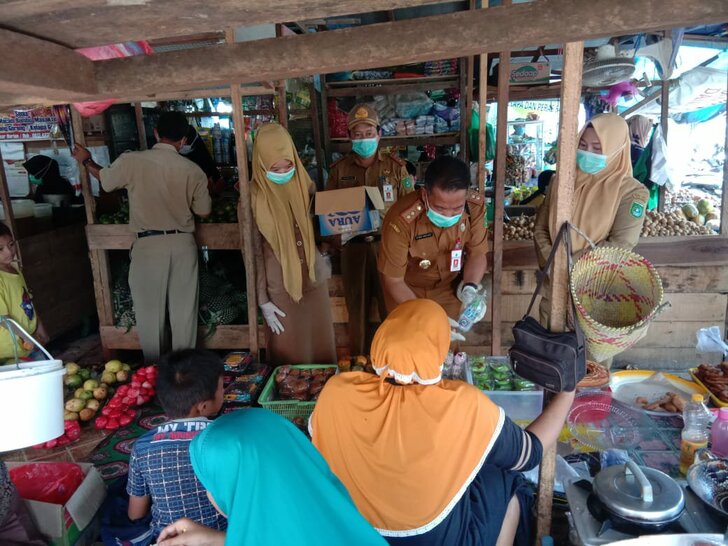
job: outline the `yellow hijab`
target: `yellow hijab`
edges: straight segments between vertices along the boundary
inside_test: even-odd
[[[416,299],[401,304],[385,320],[376,333],[372,347],[372,360],[379,377],[363,372],[342,373],[331,379],[322,391],[310,421],[313,442],[329,464],[332,470],[347,488],[360,512],[383,536],[409,536],[423,534],[441,523],[461,498],[482,466],[503,424],[504,413],[476,388],[463,382],[441,379],[441,369],[449,347],[449,326],[446,313],[436,302],[425,299]]]
[[[608,157],[607,166],[601,171],[593,175],[584,172],[578,169],[573,196],[573,210],[571,223],[579,228],[597,245],[608,237],[622,196],[626,188],[636,182],[632,177],[632,166],[630,156],[630,139],[628,125],[618,114],[600,114],[591,119],[579,134],[579,139],[588,126],[594,127],[602,147],[602,153]],[[558,233],[560,226],[556,224],[556,206],[551,206],[549,212],[549,230],[552,242]],[[572,233],[572,251],[576,252],[586,247],[589,243],[579,235]],[[558,189],[558,172],[551,184],[552,192],[551,203],[555,202]]]
[[[315,243],[313,226],[309,214],[310,201],[309,188],[313,185],[296,151],[292,140],[287,130],[278,124],[270,123],[262,126],[258,129],[254,145],[252,166],[253,176],[251,190],[252,210],[259,230],[271,247],[282,268],[284,287],[293,300],[297,302],[301,300],[303,283],[294,230],[294,224],[298,225],[302,236],[309,276],[312,282],[315,281]],[[287,183],[279,186],[267,179],[266,173],[272,165],[282,159],[287,159],[295,165],[295,176]]]

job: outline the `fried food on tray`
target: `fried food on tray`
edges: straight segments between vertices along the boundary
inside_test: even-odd
[[[695,372],[695,376],[716,396],[723,402],[728,402],[728,363],[725,362],[717,366],[713,366],[706,364],[701,364]]]
[[[672,392],[667,392],[659,399],[651,402],[646,398],[642,396],[635,397],[635,404],[646,410],[653,411],[663,411],[673,413],[679,413],[683,411],[685,405],[685,401],[679,394]]]

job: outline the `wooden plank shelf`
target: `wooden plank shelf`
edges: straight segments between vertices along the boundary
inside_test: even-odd
[[[432,144],[437,146],[446,145],[452,145],[459,142],[460,136],[460,132],[450,132],[445,133],[418,135],[412,135],[385,137],[380,138],[381,146],[402,146]],[[349,151],[351,146],[349,138],[331,138],[331,149],[334,151]]]
[[[86,234],[90,250],[129,250],[136,238],[135,234],[131,232],[127,224],[95,224],[86,226]],[[240,250],[240,237],[238,223],[216,223],[214,224],[197,224],[195,236],[199,246],[206,246],[212,250]]]
[[[206,337],[207,327],[200,326],[198,330],[199,346],[209,349],[237,349],[248,348],[250,339],[249,335],[250,330],[248,325],[219,325],[211,336]],[[124,327],[114,326],[100,326],[100,335],[103,346],[108,349],[117,350],[140,350],[139,339],[135,326],[128,330]],[[260,337],[264,335],[263,326],[258,327]]]
[[[367,80],[351,80],[339,82],[326,82],[328,96],[334,97],[397,94],[420,90],[430,90],[451,88],[459,85],[458,75],[411,78]]]

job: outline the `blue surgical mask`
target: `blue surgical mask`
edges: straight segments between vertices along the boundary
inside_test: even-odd
[[[603,170],[607,165],[607,156],[605,155],[578,149],[576,152],[576,160],[578,168],[585,173],[594,175]]]
[[[266,177],[272,182],[276,184],[281,185],[288,183],[292,179],[295,174],[295,166],[288,171],[283,173],[280,173],[269,171],[266,172]]]
[[[428,207],[426,214],[427,216],[434,225],[441,228],[448,228],[453,226],[458,223],[463,213],[453,216],[449,216],[443,215],[435,211]]]
[[[352,140],[352,151],[358,155],[364,158],[368,158],[374,155],[377,149],[378,145],[378,138],[374,138],[358,139]]]

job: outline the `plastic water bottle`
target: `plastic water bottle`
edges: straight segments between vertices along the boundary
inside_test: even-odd
[[[707,447],[709,436],[708,428],[711,419],[711,415],[704,403],[704,399],[702,395],[697,393],[692,395],[691,401],[686,404],[683,413],[684,429],[683,427],[682,436],[680,458],[680,471],[683,475],[687,474],[688,469],[694,463],[695,452],[699,449]]]
[[[479,294],[465,307],[460,316],[458,322],[459,329],[464,333],[470,332],[474,323],[482,316],[486,307],[486,298],[484,294]]]
[[[718,457],[724,458],[728,457],[728,407],[720,408],[717,420],[713,424],[711,430],[711,452]]]

